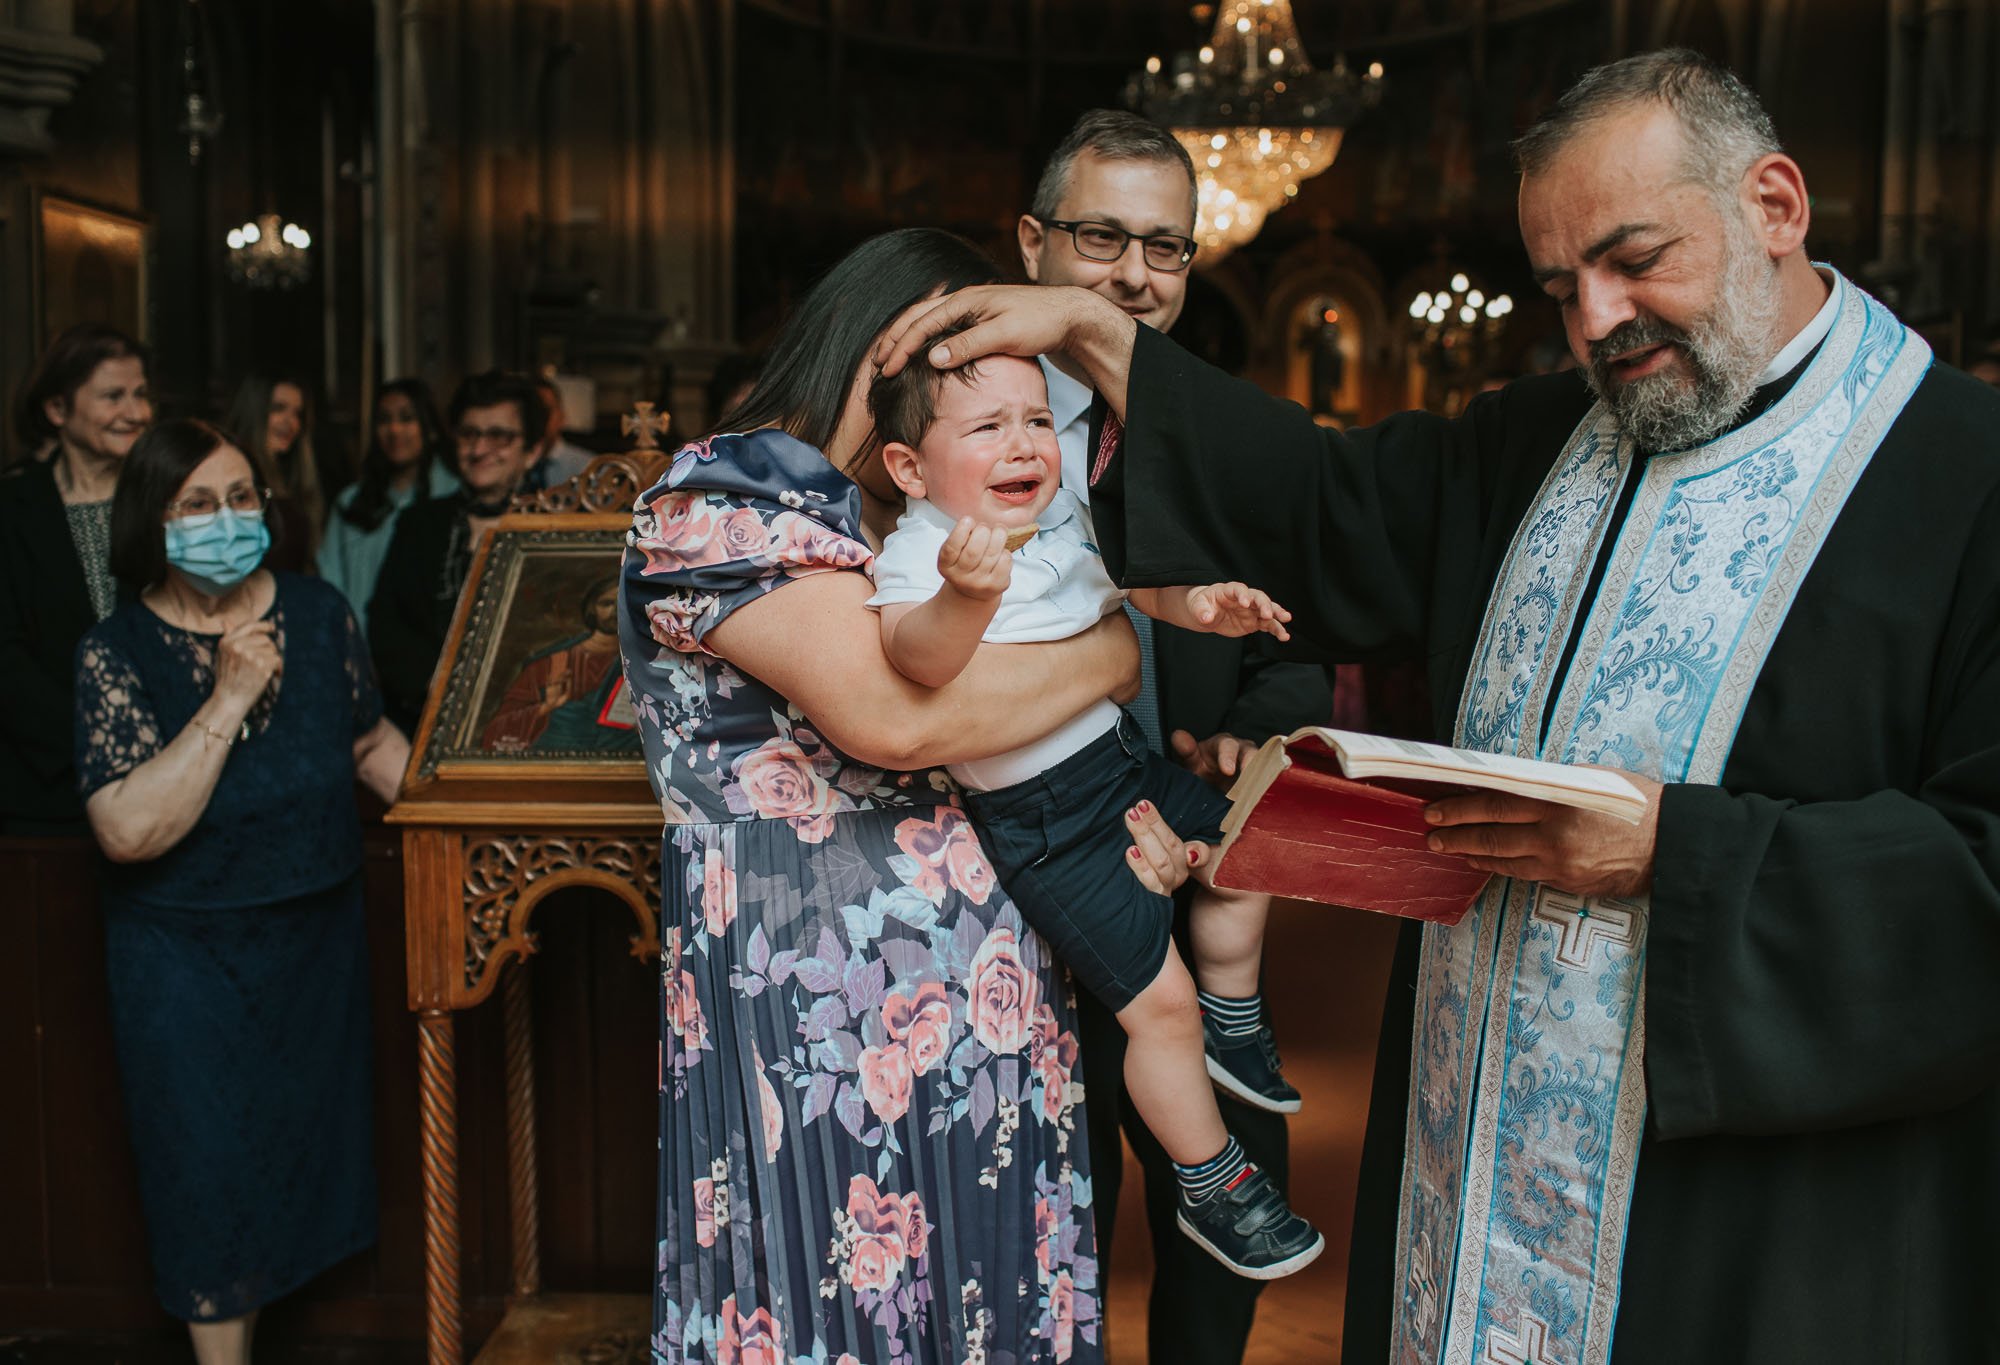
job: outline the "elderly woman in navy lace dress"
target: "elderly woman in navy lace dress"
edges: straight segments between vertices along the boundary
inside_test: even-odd
[[[114,1031],[158,1294],[167,1311],[187,1322],[200,1365],[247,1363],[255,1311],[375,1238],[367,974],[354,780],[393,800],[409,746],[385,720],[360,632],[340,593],[322,582],[259,567],[270,541],[262,520],[266,492],[250,460],[205,423],[175,420],[156,427],[136,444],[120,476],[111,511],[111,568],[132,597],[84,636],[78,655],[76,750],[86,814],[107,860],[101,879]]]

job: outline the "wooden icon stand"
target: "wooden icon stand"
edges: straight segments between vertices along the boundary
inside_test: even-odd
[[[654,440],[666,423],[643,402],[624,430],[638,439],[629,453],[601,456],[564,485],[517,499],[476,551],[417,732],[401,795],[384,818],[404,829],[408,999],[418,1019],[428,1362],[432,1365],[463,1363],[455,1012],[478,1005],[499,989],[504,1013],[506,1121],[512,1252],[512,1293],[506,1319],[477,1359],[484,1364],[571,1359],[642,1359],[650,1329],[649,1295],[544,1295],[541,1286],[531,1019],[526,962],[537,946],[528,926],[536,906],[552,891],[576,885],[596,886],[621,900],[633,913],[632,955],[655,968],[659,953],[661,813],[638,754],[481,752],[475,727],[490,690],[493,647],[523,576],[569,557],[589,556],[615,574],[634,502],[664,472],[667,457]]]

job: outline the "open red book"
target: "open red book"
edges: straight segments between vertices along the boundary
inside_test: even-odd
[[[1646,807],[1643,795],[1617,773],[1311,726],[1267,741],[1245,765],[1230,793],[1235,807],[1226,819],[1214,877],[1218,885],[1450,924],[1458,922],[1490,878],[1458,856],[1431,852],[1424,841],[1433,828],[1423,818],[1424,806],[1444,796],[1483,787],[1599,811],[1636,823]]]

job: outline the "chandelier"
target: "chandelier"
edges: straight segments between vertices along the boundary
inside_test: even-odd
[[[276,213],[266,213],[227,232],[225,239],[228,250],[228,273],[233,280],[253,287],[288,289],[309,279],[313,270],[310,256],[311,236],[303,226],[284,220]]]
[[[1434,288],[1420,288],[1407,305],[1410,343],[1422,368],[1424,389],[1423,407],[1450,415],[1458,413],[1479,384],[1490,377],[1490,365],[1515,305],[1507,293],[1488,294],[1463,270],[1451,270],[1449,278],[1439,281]]]
[[[1383,69],[1379,62],[1357,75],[1339,58],[1330,71],[1316,71],[1306,56],[1297,31],[1290,0],[1220,0],[1211,41],[1196,53],[1178,53],[1167,71],[1157,55],[1127,82],[1126,103],[1169,129],[1188,152],[1197,175],[1198,211],[1195,235],[1202,248],[1201,262],[1213,262],[1257,235],[1267,215],[1295,197],[1302,182],[1333,164],[1345,127],[1380,100]]]
[[[1488,296],[1462,271],[1456,272],[1435,290],[1419,290],[1407,307],[1414,338],[1425,347],[1464,355],[1478,344],[1498,336],[1515,304],[1505,292]]]

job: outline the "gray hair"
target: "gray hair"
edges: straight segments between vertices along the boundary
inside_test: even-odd
[[[1742,174],[1761,157],[1782,151],[1773,123],[1754,93],[1728,69],[1691,49],[1675,48],[1640,54],[1590,69],[1511,146],[1522,176],[1541,174],[1578,133],[1604,118],[1648,101],[1662,104],[1674,113],[1683,130],[1685,147],[1684,174],[1717,195],[1732,195]]]
[[[1120,110],[1096,109],[1083,114],[1051,155],[1036,186],[1030,212],[1036,218],[1044,221],[1058,216],[1076,158],[1086,151],[1108,160],[1151,162],[1174,165],[1184,171],[1189,180],[1189,221],[1192,225],[1198,214],[1197,175],[1188,153],[1168,130],[1134,113]]]

